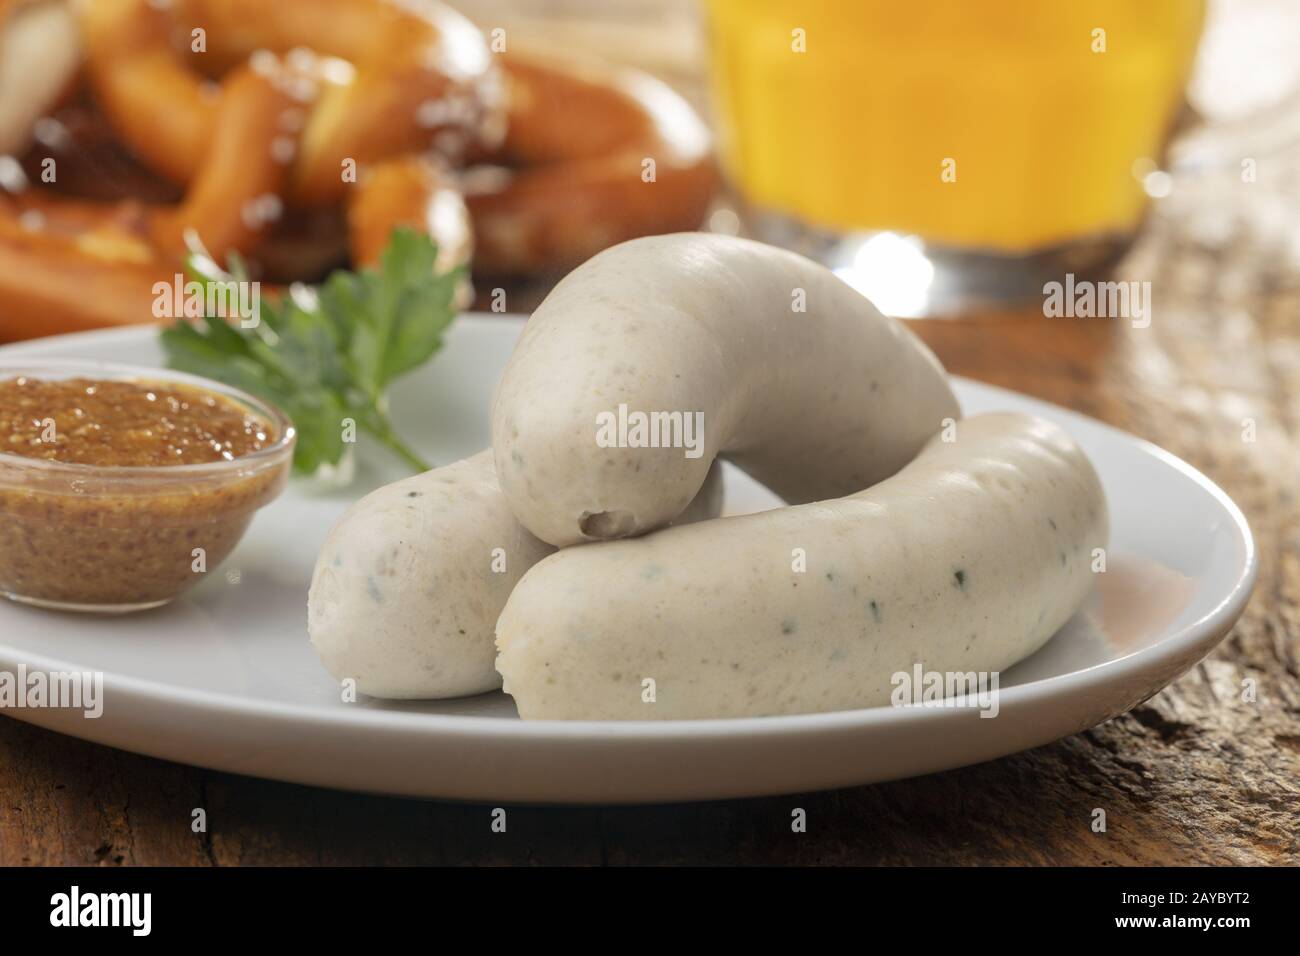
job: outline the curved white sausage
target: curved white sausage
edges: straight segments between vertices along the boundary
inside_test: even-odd
[[[318,558],[308,598],[308,634],[326,669],[337,679],[355,678],[359,692],[376,697],[402,699],[456,697],[499,688],[493,637],[496,620],[512,588],[526,570],[555,550],[528,533],[515,519],[498,487],[489,450],[471,458],[384,486],[354,503],[332,528]],[[722,481],[714,474],[681,521],[715,517],[721,510]]]
[[[922,664],[926,672],[1002,671],[1036,650],[1075,612],[1092,586],[1093,549],[1106,546],[1108,524],[1104,495],[1089,460],[1058,426],[1024,415],[989,414],[958,423],[954,443],[934,439],[917,459],[892,478],[850,497],[661,531],[644,537],[563,550],[538,564],[517,585],[497,623],[498,667],[524,718],[591,719],[705,718],[797,713],[869,707],[890,702],[893,675]],[[643,702],[646,680],[654,680],[654,703]]]
[[[521,523],[539,537],[558,546],[638,534],[664,525],[692,499],[716,454],[723,454],[789,502],[804,502],[851,494],[901,469],[958,409],[939,362],[918,339],[823,267],[794,253],[742,239],[704,234],[677,234],[632,240],[606,250],[572,272],[555,287],[529,321],[497,387],[492,420],[493,449],[502,488]],[[660,440],[685,444],[700,412],[704,433],[695,458],[683,447],[630,447],[650,434],[636,431],[635,415],[678,415],[681,428]],[[627,447],[601,447],[601,439],[625,442]]]

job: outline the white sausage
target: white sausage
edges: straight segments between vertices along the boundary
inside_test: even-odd
[[[958,408],[941,367],[922,342],[823,267],[794,253],[742,239],[704,234],[678,234],[632,240],[603,251],[563,279],[531,317],[504,373],[493,404],[493,450],[503,490],[523,526],[556,546],[626,536],[662,527],[691,500],[716,454],[722,453],[787,501],[798,503],[851,494],[898,471]],[[620,403],[631,413],[703,413],[702,455],[692,459],[682,447],[601,447],[597,442],[599,415],[617,415]]]
[[[510,592],[524,572],[555,549],[531,536],[513,517],[497,484],[490,450],[470,458],[379,488],[352,505],[331,530],[318,558],[308,598],[308,634],[326,669],[337,679],[355,678],[359,692],[372,696],[399,699],[456,697],[499,688],[493,637],[496,620]],[[722,483],[714,474],[681,521],[714,517],[721,511]]]
[[[1002,671],[1036,650],[1076,611],[1092,586],[1093,549],[1106,546],[1108,523],[1104,496],[1092,465],[1057,425],[1024,415],[988,414],[961,421],[951,444],[937,436],[913,462],[892,478],[850,497],[660,531],[641,538],[566,549],[540,562],[518,583],[497,624],[498,669],[523,718],[588,719],[706,718],[798,713],[870,707],[890,702],[892,676],[920,662],[927,672]],[[654,680],[655,703],[642,702],[646,679]],[[797,572],[798,548],[806,555],[806,572]]]

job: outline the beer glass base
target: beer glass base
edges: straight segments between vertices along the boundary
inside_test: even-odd
[[[868,297],[885,314],[904,318],[945,317],[1014,307],[1043,300],[1045,283],[1063,281],[1067,273],[1078,279],[1103,279],[1132,245],[1133,235],[1108,235],[1056,245],[1023,255],[1010,255],[955,248],[930,243],[917,236],[887,231],[866,231],[841,234],[812,227],[789,216],[771,212],[747,210],[741,216],[745,234],[768,243],[789,248],[830,267],[838,276]]]

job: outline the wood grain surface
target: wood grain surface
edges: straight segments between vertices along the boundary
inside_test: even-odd
[[[1229,173],[1186,182],[1160,207],[1120,271],[1123,277],[1152,283],[1154,314],[1149,329],[1107,319],[1046,319],[1038,308],[915,325],[952,371],[1032,394],[1104,419],[1162,445],[1210,475],[1242,506],[1256,535],[1261,562],[1258,587],[1243,619],[1217,650],[1175,684],[1123,717],[1043,748],[979,766],[897,783],[758,800],[638,808],[576,809],[509,807],[507,833],[492,833],[490,807],[383,798],[273,783],[180,766],[62,737],[12,720],[0,719],[0,864],[584,864],[1262,864],[1300,863],[1300,490],[1300,243],[1293,237],[1300,204],[1280,162],[1271,180],[1245,184]],[[791,809],[807,810],[807,833],[790,832]],[[208,833],[191,832],[191,813],[201,806],[207,813]],[[1091,832],[1093,808],[1106,810],[1107,833]],[[1258,687],[1254,702],[1242,700],[1246,678]],[[1243,440],[1246,419],[1255,421],[1255,441]]]

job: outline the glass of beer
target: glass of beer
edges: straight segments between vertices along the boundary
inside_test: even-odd
[[[1202,0],[707,0],[711,69],[722,162],[749,233],[819,257],[895,315],[955,312],[975,304],[1040,295],[1044,277],[1105,272],[1130,244],[1159,185],[1162,157],[1181,112],[1205,13]]]

